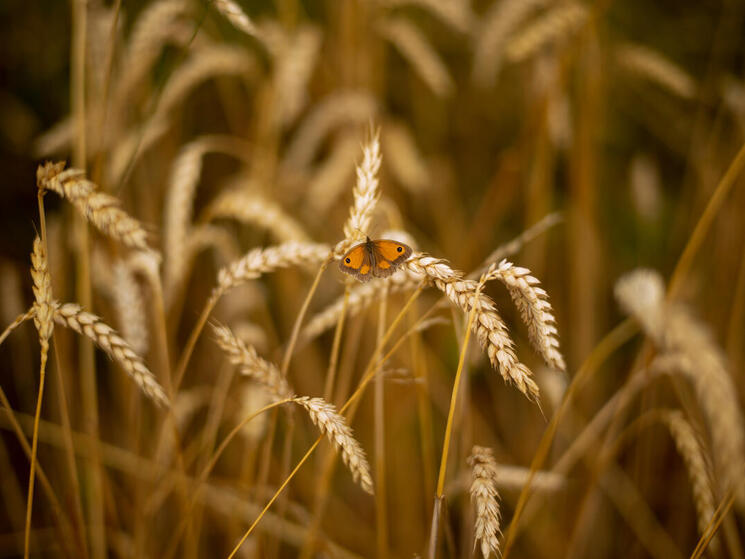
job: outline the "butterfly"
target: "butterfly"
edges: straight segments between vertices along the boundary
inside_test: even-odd
[[[341,258],[339,266],[342,271],[353,276],[361,282],[369,281],[373,277],[383,278],[392,275],[396,270],[412,253],[412,249],[405,244],[391,240],[372,240],[366,236],[366,241],[353,247]]]

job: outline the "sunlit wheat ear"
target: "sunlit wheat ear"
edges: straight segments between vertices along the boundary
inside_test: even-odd
[[[664,283],[659,274],[650,270],[636,270],[621,278],[616,284],[616,295],[622,307],[637,319],[646,333],[655,343],[660,353],[653,363],[653,368],[658,371],[682,374],[692,383],[711,435],[711,451],[714,458],[716,477],[723,492],[738,486],[745,462],[745,440],[743,415],[737,399],[737,391],[728,370],[724,356],[712,339],[707,329],[693,318],[688,310],[680,305],[666,303],[664,299]],[[738,492],[738,507],[745,507],[745,492]]]
[[[127,246],[142,250],[147,250],[147,235],[145,230],[139,222],[121,209],[119,199],[99,191],[97,186],[86,179],[84,171],[76,169],[70,169],[64,170],[65,162],[54,163],[48,162],[39,166],[37,170],[37,184],[39,189],[44,191],[51,190],[70,201],[87,220],[104,233]]]
[[[403,124],[387,122],[382,131],[381,141],[383,154],[388,168],[401,184],[405,188],[413,194],[421,194],[426,190],[430,182],[429,173],[426,162],[418,147],[411,131]]]
[[[619,64],[629,72],[653,82],[674,94],[685,99],[692,99],[696,95],[698,88],[696,83],[691,75],[660,53],[647,47],[637,44],[627,43],[615,48],[615,57]]]
[[[146,307],[142,291],[128,262],[124,260],[117,260],[113,266],[111,290],[115,309],[123,338],[129,343],[133,351],[139,355],[144,355],[148,349],[148,329]]]
[[[709,479],[708,470],[702,447],[694,430],[681,412],[677,411],[668,411],[663,413],[663,421],[668,428],[678,451],[685,463],[689,478],[691,483],[692,491],[697,512],[698,526],[700,534],[704,534],[714,513],[714,497]]]
[[[350,132],[342,134],[334,141],[328,156],[319,163],[318,167],[314,170],[306,191],[304,201],[310,215],[316,215],[325,216],[334,205],[341,194],[346,188],[355,168],[355,161],[359,148],[359,142],[357,134]]]
[[[317,265],[325,261],[330,256],[330,249],[328,245],[320,244],[291,242],[272,247],[253,249],[243,257],[220,270],[218,274],[218,284],[215,290],[215,295],[219,295],[231,288],[251,279],[255,279],[266,273],[272,272],[278,269],[299,266],[310,266]]]
[[[488,559],[492,554],[499,554],[499,543],[498,538],[501,531],[500,527],[501,517],[499,499],[496,482],[497,478],[497,465],[491,449],[484,447],[474,446],[468,462],[472,469],[472,482],[470,488],[471,500],[476,510],[476,519],[474,529],[474,546],[479,546],[484,558]]]
[[[356,316],[387,295],[391,295],[398,292],[411,291],[415,289],[421,284],[421,280],[398,272],[385,280],[374,280],[367,283],[357,283],[350,289],[345,312],[350,316]],[[337,323],[344,307],[344,296],[341,296],[333,303],[310,319],[301,333],[301,339],[305,341],[313,339],[327,330],[334,327]]]
[[[539,287],[540,282],[530,274],[530,270],[515,266],[506,260],[502,261],[490,268],[485,275],[487,281],[497,279],[505,284],[523,320],[527,326],[531,342],[549,366],[562,371],[565,370],[565,362],[559,350],[558,332],[556,328],[552,309],[546,291]]]
[[[281,242],[297,241],[308,242],[310,238],[299,223],[282,209],[277,203],[259,194],[245,190],[233,188],[220,194],[209,206],[205,212],[206,218],[210,220],[227,218],[236,220],[242,223],[269,231]]]
[[[259,357],[254,348],[247,345],[235,336],[233,332],[226,326],[213,324],[212,328],[219,346],[227,355],[231,363],[238,366],[240,373],[256,381],[264,387],[278,400],[289,399],[295,397],[286,379],[281,373],[277,366]]]
[[[379,32],[397,49],[419,76],[435,95],[442,97],[450,96],[454,88],[454,82],[444,62],[427,38],[408,19],[396,17],[388,19],[379,25]]]
[[[507,58],[513,61],[519,61],[528,58],[545,46],[556,42],[575,32],[587,21],[589,14],[587,9],[580,3],[571,1],[560,4],[527,25],[513,36],[506,44],[505,51]]]
[[[32,263],[31,274],[33,282],[33,291],[35,300],[33,320],[44,352],[48,352],[48,341],[52,334],[54,327],[54,306],[52,297],[51,280],[49,272],[47,259],[41,239],[37,236],[34,241],[31,259]]]
[[[539,402],[539,388],[533,379],[530,369],[519,361],[514,351],[514,345],[505,324],[497,312],[493,300],[479,291],[477,299],[477,281],[463,279],[461,273],[453,270],[445,260],[435,258],[422,253],[416,253],[402,265],[414,278],[427,280],[441,291],[465,313],[469,313],[472,307],[476,305],[476,312],[473,324],[473,330],[482,348],[486,351],[493,366],[498,369],[505,381],[514,385],[531,400]]]
[[[234,0],[211,0],[214,7],[235,27],[248,35],[256,37],[259,32],[253,22],[243,10]]]
[[[89,338],[119,364],[141,389],[145,395],[152,399],[156,404],[168,406],[169,402],[162,388],[140,357],[136,354],[125,340],[119,336],[115,330],[101,321],[100,317],[84,311],[78,304],[67,303],[61,305],[55,304],[54,320],[59,324],[69,328]]]
[[[363,234],[369,231],[372,215],[380,196],[379,181],[377,175],[381,162],[379,138],[379,132],[374,132],[363,148],[363,159],[356,169],[357,179],[353,194],[354,199],[349,218],[346,222],[343,229],[345,237],[344,241],[340,242],[335,249],[335,254],[342,254]]]
[[[373,485],[368,462],[364,450],[352,434],[352,430],[347,423],[344,417],[338,414],[335,407],[321,398],[300,397],[293,400],[306,409],[312,421],[329,439],[336,448],[341,452],[343,460],[352,474],[354,480],[368,493],[373,494]]]

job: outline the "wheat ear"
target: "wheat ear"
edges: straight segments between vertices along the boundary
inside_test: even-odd
[[[287,380],[281,373],[277,366],[259,357],[255,349],[236,337],[234,333],[226,326],[213,324],[212,328],[219,346],[227,355],[231,363],[238,366],[242,374],[258,382],[269,391],[276,400],[292,399],[294,395]]]
[[[235,27],[248,35],[256,37],[258,34],[256,26],[238,4],[232,0],[212,0],[213,6]]]
[[[492,267],[486,273],[487,280],[497,279],[504,283],[524,322],[528,328],[529,338],[548,366],[561,371],[565,371],[565,364],[564,359],[559,350],[558,332],[556,328],[552,309],[546,291],[539,287],[540,282],[530,274],[530,270],[515,266],[506,260],[502,260],[499,264]]]
[[[501,516],[497,486],[497,465],[491,449],[475,445],[468,460],[472,473],[472,482],[470,488],[471,500],[476,510],[476,518],[474,530],[474,547],[479,546],[484,559],[488,559],[493,554],[499,554],[499,544],[498,537],[501,532],[500,528]]]
[[[555,42],[573,33],[586,22],[589,16],[589,11],[579,2],[567,2],[558,5],[529,24],[522,30],[514,35],[506,44],[505,51],[508,58],[513,61],[523,60],[531,56],[544,46]]]
[[[364,451],[353,435],[351,430],[344,417],[337,413],[335,407],[321,398],[300,397],[293,400],[306,409],[312,421],[329,439],[341,453],[344,462],[352,474],[354,480],[369,494],[373,494],[373,485],[368,462]]]
[[[51,190],[70,201],[87,220],[104,233],[127,246],[142,250],[147,250],[147,235],[145,230],[139,222],[121,209],[119,199],[99,191],[97,186],[85,178],[85,171],[73,168],[64,170],[65,162],[48,162],[39,166],[37,170],[37,186],[42,191]]]
[[[55,304],[54,320],[59,324],[68,327],[90,339],[116,361],[134,381],[146,395],[159,405],[168,406],[169,402],[162,388],[151,372],[140,357],[136,354],[125,340],[119,336],[115,330],[106,324],[97,316],[82,309],[79,305],[73,303],[61,304]]]
[[[522,393],[532,400],[538,402],[539,398],[539,388],[533,379],[530,369],[519,361],[514,351],[514,345],[505,324],[497,312],[493,301],[487,296],[477,291],[478,282],[471,280],[463,279],[462,274],[452,269],[446,261],[421,253],[416,253],[404,263],[405,269],[417,279],[426,279],[441,291],[464,312],[468,313],[475,304],[477,308],[473,328],[480,345],[486,352],[493,366],[498,369],[505,381],[513,383]]]
[[[705,461],[703,450],[693,428],[680,411],[668,411],[663,414],[662,418],[672,437],[679,453],[684,460],[692,488],[693,497],[697,512],[698,526],[700,534],[704,535],[714,514],[714,498]]]

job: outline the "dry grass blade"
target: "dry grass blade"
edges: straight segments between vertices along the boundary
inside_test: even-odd
[[[240,259],[232,263],[219,271],[216,293],[221,294],[229,289],[249,280],[257,278],[264,274],[283,268],[298,266],[312,266],[323,262],[329,257],[330,249],[327,245],[310,243],[291,242],[271,247],[253,249]]]
[[[516,33],[508,42],[505,48],[505,52],[508,58],[513,61],[519,61],[528,58],[545,46],[564,38],[573,33],[585,23],[589,15],[587,8],[576,2],[568,2],[559,5],[529,24],[522,30]]]
[[[479,446],[474,446],[468,462],[472,469],[472,481],[470,489],[471,500],[476,508],[476,520],[474,530],[475,541],[474,545],[479,546],[484,559],[488,559],[491,555],[499,553],[499,540],[501,516],[499,501],[499,495],[496,483],[498,473],[497,466],[491,449]]]
[[[698,438],[693,428],[680,411],[670,411],[664,413],[663,420],[669,430],[678,451],[685,463],[692,488],[697,514],[699,533],[703,536],[714,514],[714,497],[703,451]]]
[[[127,342],[117,334],[115,330],[101,321],[99,317],[83,310],[79,305],[72,303],[55,305],[54,319],[58,324],[68,327],[90,339],[116,361],[135,382],[146,395],[159,405],[168,406],[169,402],[162,388],[151,372],[140,357],[135,353]]]
[[[41,191],[52,190],[72,203],[86,219],[104,233],[130,247],[142,250],[147,250],[147,233],[139,222],[121,209],[119,199],[99,191],[97,186],[86,179],[84,171],[72,168],[64,170],[65,162],[54,163],[48,162],[39,166],[37,170],[37,185]]]
[[[238,366],[242,374],[258,382],[270,392],[276,400],[292,399],[294,395],[286,379],[281,373],[277,366],[259,357],[255,349],[236,337],[234,333],[226,326],[213,324],[212,327],[218,344],[227,355],[231,363]]]
[[[547,365],[561,371],[565,371],[565,361],[559,350],[558,332],[556,328],[552,309],[546,291],[539,287],[539,281],[530,274],[530,270],[515,266],[506,260],[502,260],[499,264],[489,269],[486,274],[487,280],[498,279],[505,284],[523,320],[528,327],[529,337],[536,350],[541,354]]]
[[[364,451],[353,435],[351,429],[344,418],[336,412],[336,408],[321,398],[300,397],[293,400],[306,409],[312,421],[329,439],[336,448],[341,452],[343,460],[352,474],[354,480],[368,493],[373,494],[373,485],[368,462]]]
[[[475,304],[477,308],[473,328],[480,345],[486,352],[493,366],[498,369],[505,381],[513,384],[531,400],[538,402],[540,389],[533,379],[530,369],[519,361],[514,351],[514,345],[505,324],[497,312],[493,301],[487,296],[481,293],[477,294],[477,281],[463,279],[462,274],[453,270],[445,260],[435,258],[422,253],[415,253],[404,265],[408,272],[418,279],[426,279],[433,284],[464,312],[468,313]]]

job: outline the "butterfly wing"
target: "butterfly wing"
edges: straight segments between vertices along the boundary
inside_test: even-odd
[[[374,261],[373,274],[377,277],[387,277],[393,274],[396,270],[412,253],[412,249],[408,246],[397,241],[389,240],[377,240],[373,242]]]
[[[349,250],[340,260],[339,266],[342,271],[353,276],[360,281],[365,282],[369,280],[373,277],[372,268],[372,261],[370,253],[365,243],[362,243]]]

